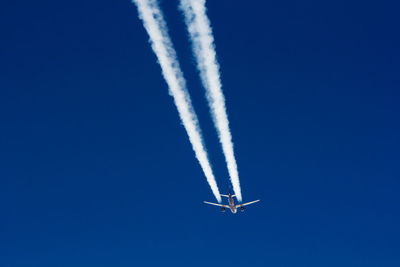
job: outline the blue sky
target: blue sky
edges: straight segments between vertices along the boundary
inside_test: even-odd
[[[399,194],[400,184],[399,67],[398,5],[392,1],[230,1],[207,1],[208,12],[213,28],[244,201],[261,198],[262,202],[249,206],[243,214],[221,213],[218,208],[203,205],[202,200],[214,200],[178,116],[135,6],[129,1],[5,1],[0,11],[0,219],[0,266],[205,266],[361,266],[400,266]],[[225,193],[229,187],[229,178],[195,65],[178,1],[163,0],[161,4],[197,114],[220,190]]]

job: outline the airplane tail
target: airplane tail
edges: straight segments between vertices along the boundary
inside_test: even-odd
[[[229,198],[229,195],[220,194],[221,196]],[[233,197],[235,197],[235,195],[230,195]]]

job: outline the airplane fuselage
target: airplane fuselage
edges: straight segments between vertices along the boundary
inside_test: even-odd
[[[232,194],[229,194],[228,200],[230,211],[231,209],[231,212],[235,214],[237,211],[237,210],[234,199],[232,196]]]

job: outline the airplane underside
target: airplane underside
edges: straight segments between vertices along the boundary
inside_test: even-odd
[[[221,211],[224,212],[228,207],[233,214],[237,213],[237,208],[240,208],[241,212],[244,212],[244,206],[252,204],[257,202],[261,200],[256,200],[254,201],[241,204],[235,204],[235,200],[234,199],[235,195],[230,194],[228,195],[222,195],[222,194],[220,195],[228,198],[228,204],[230,205],[226,205],[217,203],[213,203],[205,201],[203,202],[207,204],[221,207]]]

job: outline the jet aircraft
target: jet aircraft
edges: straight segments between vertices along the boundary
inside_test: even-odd
[[[229,193],[229,195],[225,195],[221,194],[221,196],[229,198],[228,199],[228,204],[230,205],[226,205],[208,202],[206,201],[204,201],[204,203],[221,207],[221,211],[225,213],[225,209],[228,208],[230,209],[232,213],[236,213],[238,208],[243,212],[244,210],[244,206],[246,206],[260,201],[261,200],[257,200],[241,204],[240,203],[236,205],[235,202],[234,197],[236,196],[233,194]]]

